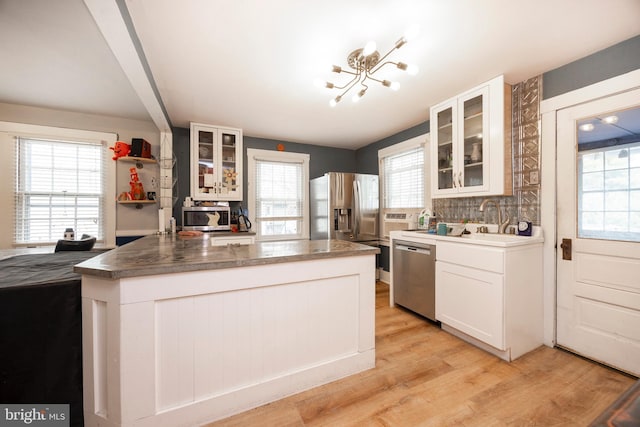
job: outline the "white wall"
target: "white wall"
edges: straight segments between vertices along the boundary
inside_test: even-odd
[[[143,138],[152,145],[152,154],[158,158],[160,153],[160,133],[153,122],[105,116],[11,104],[0,103],[0,121],[104,132],[116,133],[120,140],[130,143],[132,138]],[[4,146],[0,158],[0,203],[2,210],[0,217],[0,248],[10,248],[13,232],[13,214],[11,210],[13,205],[13,180],[14,162],[13,148]],[[131,231],[152,233],[156,231],[158,226],[158,205],[145,205],[141,210],[131,206],[117,206],[116,219],[116,234],[132,234]],[[129,191],[129,169],[133,164],[123,163],[117,165],[116,192]],[[159,182],[159,170],[157,165],[147,166],[138,172],[146,191],[155,191],[159,193],[159,188],[151,189],[151,178],[155,177]],[[2,138],[0,142],[4,145],[14,142],[10,139]]]

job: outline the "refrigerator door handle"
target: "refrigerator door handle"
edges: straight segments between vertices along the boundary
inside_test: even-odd
[[[353,184],[353,194],[354,216],[354,236],[356,240],[359,240],[360,228],[361,203],[360,190],[360,182],[356,179],[354,179]]]

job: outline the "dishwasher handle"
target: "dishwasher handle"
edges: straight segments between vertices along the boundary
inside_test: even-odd
[[[405,245],[401,244],[395,244],[394,249],[405,251],[418,253],[428,255],[432,254],[430,248],[423,248],[412,246]]]

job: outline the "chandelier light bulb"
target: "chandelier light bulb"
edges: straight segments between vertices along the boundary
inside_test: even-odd
[[[373,41],[369,41],[365,46],[362,52],[362,55],[366,57],[370,55],[375,52],[377,47],[375,42]]]
[[[395,91],[399,90],[400,86],[400,83],[396,81],[397,82],[393,82],[390,84],[390,88]]]
[[[319,78],[315,78],[313,82],[314,86],[321,88],[321,87],[325,87],[326,82]]]
[[[401,37],[396,43],[395,45],[395,49],[399,49],[400,48],[405,44],[407,43],[407,41],[405,37]]]
[[[356,94],[352,97],[352,101],[354,102],[358,102],[361,97],[366,93],[366,88],[362,89]]]
[[[337,97],[331,100],[330,100],[329,104],[331,107],[335,107],[340,100],[342,99],[342,96],[337,96]]]
[[[419,70],[418,66],[414,64],[409,64],[406,70],[408,74],[413,76],[417,74],[418,74]]]

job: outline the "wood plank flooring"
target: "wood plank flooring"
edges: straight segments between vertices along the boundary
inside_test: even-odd
[[[464,342],[405,310],[388,306],[388,285],[378,282],[376,289],[376,368],[286,398],[208,425],[208,427],[231,426],[548,426],[586,426],[621,394],[634,383],[635,379],[563,351],[543,346],[511,363],[505,362]]]

